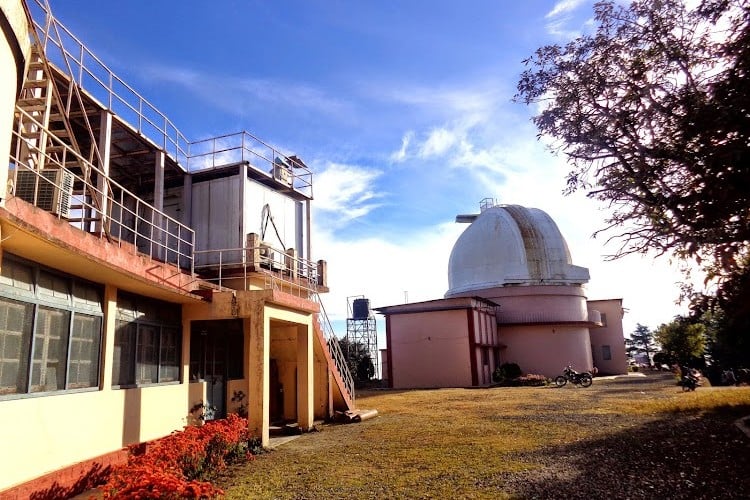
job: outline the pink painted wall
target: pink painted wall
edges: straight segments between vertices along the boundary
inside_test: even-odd
[[[592,366],[588,328],[582,327],[550,326],[500,326],[500,340],[508,347],[501,352],[502,362],[510,362],[517,363],[523,372],[529,374],[539,374],[551,377],[561,374],[565,366],[569,364],[578,371],[591,370]]]
[[[589,308],[600,312],[606,319],[604,326],[597,328],[591,328],[590,339],[594,364],[602,375],[622,374],[627,373],[627,358],[625,349],[622,323],[623,311],[621,299],[589,301]],[[608,352],[611,359],[604,359]]]
[[[390,346],[392,361],[392,387],[399,388],[466,387],[472,385],[469,351],[468,323],[466,310],[437,311],[405,314],[395,314],[390,316]]]

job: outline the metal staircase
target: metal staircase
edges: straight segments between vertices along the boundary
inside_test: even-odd
[[[320,307],[320,311],[317,316],[317,325],[323,334],[324,339],[335,368],[340,379],[340,387],[343,397],[350,409],[354,409],[355,395],[354,384],[354,380],[343,353],[318,292],[316,290],[312,297],[314,301],[318,303]]]

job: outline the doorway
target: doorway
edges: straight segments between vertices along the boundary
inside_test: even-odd
[[[197,321],[191,322],[190,361],[190,382],[202,382],[206,384],[204,407],[204,420],[212,420],[226,417],[227,399],[227,381],[233,379],[240,379],[244,377],[243,368],[244,338],[241,318],[231,320]]]

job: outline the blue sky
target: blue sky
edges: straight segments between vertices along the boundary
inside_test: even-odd
[[[53,13],[109,67],[167,115],[191,141],[245,129],[285,152],[301,156],[314,171],[313,257],[329,261],[331,293],[323,299],[339,335],[344,335],[347,297],[366,295],[375,307],[442,297],[447,289],[447,264],[451,247],[465,226],[453,222],[455,214],[478,212],[479,201],[486,197],[545,210],[554,218],[568,242],[574,263],[590,268],[589,299],[622,297],[628,311],[624,320],[626,334],[639,322],[653,328],[685,310],[675,304],[679,274],[666,258],[634,257],[607,263],[603,257],[618,248],[590,235],[603,225],[604,207],[579,195],[562,197],[567,164],[547,151],[529,120],[535,109],[511,102],[524,60],[543,44],[562,43],[591,27],[592,0],[483,1],[264,1],[216,0],[102,2],[98,0],[50,0]]]

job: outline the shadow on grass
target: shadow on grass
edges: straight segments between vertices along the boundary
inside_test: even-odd
[[[520,498],[612,498],[729,499],[750,498],[750,455],[748,448],[750,441],[732,422],[750,413],[750,404],[739,407],[722,407],[709,412],[686,412],[671,414],[659,420],[597,440],[547,448],[524,455],[523,460],[544,464],[544,468],[503,477],[505,490]]]

